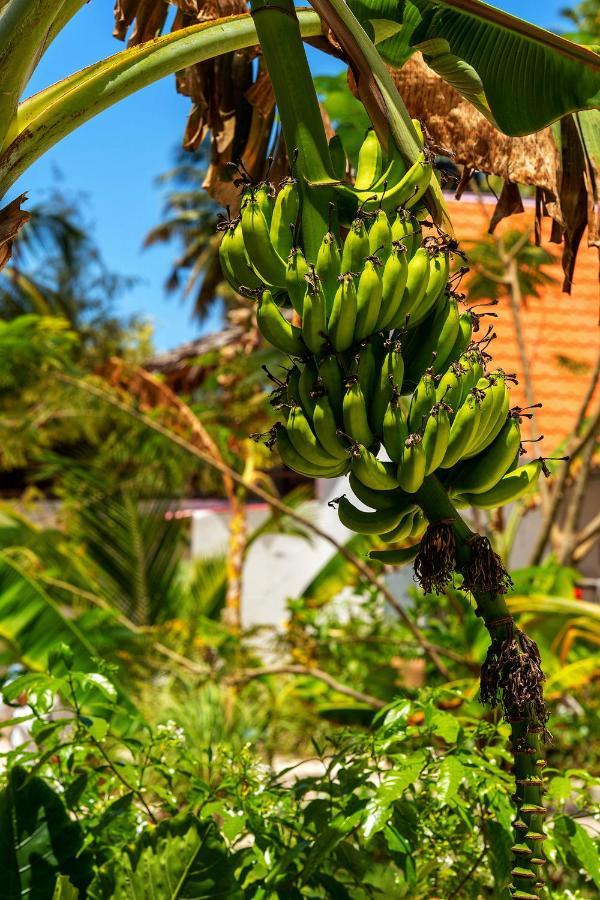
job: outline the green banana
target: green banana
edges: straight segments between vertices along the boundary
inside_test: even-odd
[[[404,361],[401,350],[400,342],[394,342],[384,357],[382,364],[378,367],[379,371],[378,376],[375,381],[370,408],[370,423],[375,434],[381,436],[385,414],[395,392],[400,395],[404,378]]]
[[[540,458],[517,468],[505,475],[490,490],[479,493],[466,492],[459,495],[462,500],[472,506],[484,509],[493,509],[515,501],[534,489],[544,466],[544,461]]]
[[[258,301],[257,314],[257,322],[259,329],[266,340],[279,350],[292,356],[303,356],[306,352],[306,348],[302,340],[301,331],[284,317],[274,300],[270,291],[264,290]]]
[[[285,278],[285,284],[287,292],[295,312],[302,318],[303,313],[303,307],[307,284],[306,283],[306,277],[309,273],[309,268],[301,248],[293,247],[287,258]]]
[[[493,376],[485,375],[477,381],[476,389],[481,391],[482,395],[480,407],[480,419],[478,427],[478,432],[463,458],[468,459],[476,455],[492,441],[487,438],[498,419],[504,396],[504,386],[498,384]]]
[[[383,435],[383,444],[387,453],[391,460],[397,463],[401,461],[404,448],[404,444],[408,436],[408,426],[406,418],[398,401],[398,396],[394,394],[385,412],[382,429]]]
[[[381,306],[382,294],[382,278],[379,270],[381,265],[377,257],[368,257],[364,263],[360,276],[357,289],[357,312],[354,337],[356,342],[362,341],[374,332],[378,319]]]
[[[341,270],[341,274],[345,274],[350,272],[358,274],[361,271],[365,260],[369,253],[369,240],[363,217],[357,217],[352,222],[344,243],[342,254]]]
[[[439,402],[445,402],[451,409],[450,416],[452,419],[460,404],[463,391],[463,382],[465,375],[465,371],[461,363],[457,361],[451,365],[441,378],[436,389],[436,400]]]
[[[349,485],[357,499],[366,506],[376,510],[388,510],[398,508],[406,498],[403,492],[397,490],[373,490],[362,483],[353,472],[350,472],[349,479]]]
[[[462,494],[481,494],[490,490],[506,475],[512,463],[519,454],[521,439],[520,425],[517,417],[511,416],[506,422],[492,444],[479,456],[462,469],[451,482],[453,491]]]
[[[484,376],[485,372],[485,361],[478,350],[472,349],[463,354],[458,361],[463,369],[464,376],[462,380],[462,392],[460,402],[462,403],[478,382],[480,378]]]
[[[439,252],[432,252],[428,277],[426,288],[419,303],[413,310],[408,325],[409,329],[415,327],[423,321],[429,313],[444,296],[449,276],[449,254],[444,251]]]
[[[409,322],[413,312],[421,303],[427,287],[431,262],[431,255],[425,247],[419,247],[409,262],[405,289],[395,317],[391,323],[391,328],[400,328]]]
[[[476,445],[479,451],[481,451],[489,446],[495,439],[500,432],[506,421],[509,414],[510,400],[510,396],[506,384],[506,378],[503,372],[493,373],[495,383],[492,388],[494,408],[490,416],[489,425]]]
[[[266,181],[250,189],[250,197],[255,200],[263,214],[269,228],[271,223],[275,205],[273,185]]]
[[[405,565],[413,561],[417,555],[420,544],[416,543],[408,547],[384,549],[382,550],[371,550],[369,553],[369,559],[380,562],[386,565],[395,566],[400,566]]]
[[[345,391],[343,383],[343,377],[336,357],[333,353],[322,359],[319,364],[318,377],[320,382],[327,394],[338,425],[343,425],[343,399]]]
[[[296,181],[292,178],[287,178],[282,183],[276,197],[269,231],[272,245],[281,258],[285,260],[292,249],[294,228],[299,215],[300,207],[300,195]]]
[[[241,224],[246,252],[254,270],[266,285],[285,288],[286,284],[286,265],[273,246],[271,242],[268,223],[260,204],[255,198],[250,198],[241,210]]]
[[[382,148],[374,129],[369,129],[361,145],[359,152],[355,182],[355,188],[358,190],[367,190],[371,188],[379,178],[382,172],[383,160]]]
[[[386,462],[380,460],[364,446],[357,445],[354,450],[351,465],[351,470],[362,483],[373,490],[383,491],[392,490],[400,486],[395,474],[396,467],[394,463]]]
[[[425,475],[429,475],[439,467],[444,458],[448,445],[451,425],[447,405],[443,402],[434,403],[426,423],[423,435],[423,447],[425,452],[426,462]]]
[[[326,299],[321,282],[313,269],[311,275],[307,276],[307,287],[303,303],[302,332],[304,342],[310,351],[315,354],[321,353],[327,344],[327,338],[326,334],[327,320]]]
[[[382,274],[382,295],[379,315],[376,327],[377,332],[391,327],[391,323],[395,320],[401,303],[408,277],[408,269],[407,250],[401,242],[394,241],[389,255],[385,263]]]
[[[420,244],[421,234],[421,226],[417,219],[406,210],[399,208],[391,227],[392,231],[392,241],[401,243],[406,249],[409,261]]]
[[[312,464],[297,452],[290,439],[285,428],[281,425],[277,433],[277,448],[282,460],[287,467],[298,473],[308,477],[319,478],[337,477],[345,474],[348,470],[350,462],[335,462],[330,466],[320,466]]]
[[[357,295],[353,275],[345,274],[340,277],[328,323],[328,335],[332,345],[336,351],[342,352],[348,349],[353,343],[357,312]]]
[[[301,375],[300,369],[297,365],[293,365],[288,372],[286,383],[286,401],[288,408],[288,415],[289,413],[289,408],[295,405],[301,404],[301,398],[299,386]]]
[[[413,502],[403,515],[400,521],[396,527],[385,533],[380,534],[380,539],[385,543],[398,543],[406,541],[410,536],[414,526],[414,522],[415,518],[418,514],[418,510]]]
[[[449,368],[461,355],[467,348],[471,341],[472,337],[473,324],[471,313],[467,311],[463,313],[459,316],[458,331],[454,343],[445,357],[441,351],[436,358],[436,370],[440,373],[446,372]]]
[[[435,349],[436,355],[433,364],[434,371],[438,374],[442,374],[446,368],[445,364],[451,353],[453,347],[459,334],[460,326],[460,315],[456,298],[450,296],[445,304],[438,306],[438,309],[444,310],[444,314],[440,313],[442,320],[442,325],[439,334],[437,345]]]
[[[342,441],[337,433],[338,428],[335,416],[327,395],[324,391],[316,400],[312,420],[316,436],[327,453],[337,459],[348,459],[349,455],[348,447]]]
[[[380,208],[375,215],[369,230],[369,251],[371,255],[377,255],[381,262],[385,263],[390,254],[392,246],[392,233],[388,218],[387,213]]]
[[[227,226],[223,234],[219,247],[219,257],[223,273],[233,289],[237,292],[243,287],[254,289],[262,287],[262,283],[251,267],[246,253],[240,220]]]
[[[348,379],[346,392],[343,398],[343,416],[344,430],[351,439],[367,447],[373,443],[374,437],[369,425],[366,402],[358,377],[354,376]]]
[[[398,465],[397,472],[397,479],[400,486],[405,492],[412,494],[419,490],[424,481],[426,470],[426,457],[421,435],[416,433],[409,435],[404,444],[404,449],[401,461]]]
[[[381,180],[368,191],[350,189],[366,213],[371,212],[379,208],[386,210],[393,210],[398,206],[402,206],[408,209],[416,204],[428,189],[433,171],[433,167],[425,152],[421,151],[418,158],[399,180],[394,182],[389,176],[381,185]],[[386,184],[392,186],[386,190]]]
[[[339,461],[339,456],[337,459],[326,452],[317,439],[308,420],[301,407],[292,407],[287,423],[287,432],[291,442],[297,452],[303,456],[312,465],[328,467],[336,465]]]
[[[481,399],[476,389],[472,389],[456,413],[452,422],[447,449],[440,468],[450,468],[463,458],[477,434],[480,418],[480,409]]]
[[[404,509],[396,509],[365,511],[354,506],[347,497],[343,496],[339,499],[338,513],[341,523],[347,528],[359,534],[381,534],[396,528],[400,521],[405,515]]]
[[[410,403],[408,421],[410,429],[414,432],[421,432],[425,418],[428,417],[436,401],[436,380],[432,369],[427,369],[418,382],[412,395]]]
[[[410,332],[408,350],[410,360],[407,366],[407,379],[416,383],[427,367],[431,367],[433,371],[438,372],[437,362],[440,352],[448,352],[455,340],[458,329],[458,309],[456,301],[452,298],[444,296],[443,301],[439,302],[436,307],[417,329]]]
[[[338,286],[338,281],[341,270],[341,256],[337,241],[333,233],[329,231],[324,235],[317,255],[316,272],[321,282],[326,300],[327,318],[332,310],[334,299]]]

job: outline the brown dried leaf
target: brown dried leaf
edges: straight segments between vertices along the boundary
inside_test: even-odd
[[[23,193],[0,210],[0,270],[4,267],[11,257],[12,253],[12,245],[19,231],[31,217],[30,213],[20,208],[27,198],[27,194]]]

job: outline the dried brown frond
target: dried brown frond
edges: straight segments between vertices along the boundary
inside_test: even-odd
[[[426,593],[443,593],[452,579],[456,566],[455,555],[456,547],[454,534],[450,523],[444,521],[430,524],[421,540],[419,550],[415,559],[414,567],[415,579]]]
[[[488,538],[482,535],[476,534],[468,542],[470,553],[469,561],[460,570],[463,577],[463,585],[464,589],[472,592],[479,591],[497,594],[505,594],[513,583],[500,558],[494,551]]]

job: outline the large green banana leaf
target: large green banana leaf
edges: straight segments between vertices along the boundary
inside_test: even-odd
[[[421,50],[428,64],[458,90],[506,134],[515,136],[537,131],[568,113],[600,106],[600,58],[593,52],[476,0],[348,0],[348,4],[365,29],[376,42],[383,59],[392,66],[400,67],[415,50]],[[324,0],[320,6],[324,11],[328,3]]]
[[[201,822],[192,816],[182,816],[161,822],[156,829],[143,833],[132,851],[126,851],[117,856],[100,871],[88,890],[88,900],[101,900],[110,896],[114,900],[137,900],[142,897],[151,900],[174,900],[180,898],[237,900],[241,895],[233,876],[233,863],[228,856],[225,846],[213,822]]]

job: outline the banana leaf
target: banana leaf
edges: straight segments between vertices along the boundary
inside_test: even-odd
[[[537,131],[570,112],[597,108],[600,104],[600,60],[594,52],[476,0],[350,0],[348,4],[371,38],[375,40],[385,62],[394,67],[401,67],[414,51],[421,50],[427,63],[470,101],[504,133],[514,136]]]

